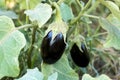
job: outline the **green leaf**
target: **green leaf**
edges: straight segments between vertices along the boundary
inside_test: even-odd
[[[29,15],[30,20],[33,22],[37,21],[37,22],[40,28],[41,26],[42,28],[42,24],[43,25],[48,21],[51,16],[52,12],[52,9],[50,5],[49,4],[45,4],[41,3],[40,4],[36,6],[33,10],[26,10],[25,13],[28,17]]]
[[[20,9],[28,9],[28,5],[27,7],[28,4],[30,9],[31,9],[35,7],[35,6],[41,2],[41,0],[26,0],[28,1],[24,0],[17,0],[17,1],[20,5]]]
[[[60,8],[62,17],[65,22],[66,22],[74,17],[72,11],[72,9],[66,4],[65,3],[61,3]]]
[[[24,75],[22,75],[24,76],[18,79],[14,79],[17,80],[43,80],[43,74],[37,69],[39,68],[36,68],[32,69],[27,69],[27,73]]]
[[[114,16],[118,17],[119,21],[120,19],[120,12],[119,8],[116,4],[111,1],[103,1],[103,3],[112,13],[113,15],[114,13]]]
[[[5,11],[1,10],[0,11],[0,16],[7,16],[13,19],[18,19],[18,16],[15,12],[11,11],[7,11],[3,10]]]
[[[57,80],[58,74],[56,71],[55,73],[54,73],[48,77],[48,80]]]
[[[113,47],[117,49],[120,49],[120,44],[119,46],[120,42],[119,43],[120,39],[120,31],[114,24],[110,23],[107,19],[101,18],[99,20],[100,25],[106,30],[107,30],[108,33],[107,40],[104,45],[106,47]]]
[[[111,80],[109,77],[103,74],[95,78],[91,77],[89,74],[85,74],[82,76],[82,80]]]
[[[4,16],[0,16],[0,79],[5,76],[15,77],[19,75],[19,70],[20,72],[19,68],[18,57],[21,50],[25,45],[26,43],[25,37],[24,36],[20,31],[16,30],[16,29],[12,20],[8,17]]]
[[[78,76],[76,72],[75,74],[75,72],[70,66],[66,55],[64,53],[63,55],[59,61],[54,64],[51,65],[47,64],[43,63],[45,64],[42,64],[41,69],[42,67],[42,71],[45,76],[46,80],[48,76],[55,72],[58,72],[58,76],[57,80],[78,80]]]

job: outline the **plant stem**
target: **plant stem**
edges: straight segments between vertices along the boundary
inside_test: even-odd
[[[75,31],[76,27],[74,24],[68,31],[67,34],[67,38],[70,37],[71,34]]]
[[[21,19],[17,19],[18,23],[21,25],[23,25],[22,21],[19,20]]]
[[[60,0],[56,3],[60,4],[65,0]]]
[[[20,26],[16,28],[16,30],[20,30],[21,29],[33,27],[32,37],[32,41],[29,49],[27,53],[28,57],[27,62],[28,68],[31,68],[32,65],[31,64],[32,61],[31,60],[32,52],[34,47],[33,46],[35,42],[35,37],[38,26],[31,24],[25,24],[27,25]]]
[[[36,26],[32,24],[25,24],[27,25],[20,26],[15,29],[19,30],[24,28],[28,28]]]
[[[81,5],[79,0],[75,0],[77,4],[78,4],[82,11],[83,7],[82,5]]]
[[[35,42],[35,40],[36,36],[35,38],[37,27],[38,29],[38,26],[34,26],[36,27],[33,27],[32,38],[31,46],[30,47],[27,54],[28,56],[27,65],[28,63],[28,68],[31,68],[32,64],[31,66],[32,61],[31,60],[32,52],[34,47],[33,46]]]
[[[97,37],[98,36],[107,34],[109,32],[102,32],[104,33],[99,33],[95,35],[91,36],[93,37]]]
[[[81,5],[81,7],[82,12],[81,10],[77,17],[72,20],[71,21],[69,25],[72,25],[76,23],[84,13],[90,5],[92,0],[89,0],[89,1],[83,9]],[[74,32],[76,27],[75,28],[75,25],[73,29],[72,27],[68,33],[70,34],[67,34],[67,38],[68,37]],[[77,0],[76,0],[77,2],[79,1]],[[80,3],[79,2],[79,4],[80,4]]]
[[[94,35],[96,35],[100,29],[101,27],[102,26],[98,25],[96,31],[95,29]]]
[[[93,0],[89,0],[87,4],[85,6],[82,11],[80,11],[77,17],[76,17],[72,20],[71,20],[70,24],[73,24],[77,22],[81,17],[84,13],[85,11],[86,13],[86,11],[90,5],[92,1]]]
[[[85,14],[82,14],[85,16],[91,18],[99,19],[99,17],[97,16]]]
[[[94,10],[96,9],[100,2],[99,1],[95,1],[95,2],[89,9],[86,13],[88,14]]]
[[[30,0],[26,0],[26,5],[27,11],[30,7],[29,3],[30,1]],[[26,24],[28,24],[29,20],[29,18],[26,14]]]
[[[59,7],[56,2],[53,2],[52,4],[56,9],[56,14],[55,21],[62,21],[60,8]]]
[[[94,64],[90,65],[92,69],[93,69],[96,74],[96,76],[99,76],[99,73],[98,72],[93,65]]]
[[[91,29],[89,25],[90,24],[86,24],[88,34],[87,35],[89,38],[91,35]]]

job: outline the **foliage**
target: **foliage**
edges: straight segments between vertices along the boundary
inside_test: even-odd
[[[28,69],[26,74],[22,77],[18,79],[14,79],[17,80],[27,80],[29,77],[29,80],[43,80],[43,76],[44,77],[42,73],[40,72],[39,72],[38,68],[33,68],[35,69]]]
[[[26,43],[26,41],[23,34],[19,31],[15,29],[14,24],[11,19],[5,16],[0,16],[0,67],[1,65],[0,70],[0,78],[4,77],[5,76],[9,76],[14,77],[18,76],[20,70],[19,68],[18,57],[21,50],[25,45]]]
[[[61,59],[55,64],[51,65],[46,64],[42,64],[42,71],[45,75],[45,78],[49,76],[49,75],[55,71],[56,72],[58,72],[58,76],[57,80],[64,80],[62,79],[69,80],[78,80],[77,74],[76,74],[74,70],[71,70],[73,69],[69,66],[68,61],[66,55],[63,55]],[[61,66],[62,66],[62,67],[61,68]],[[64,68],[63,69],[63,67],[64,67]],[[49,71],[49,72],[48,73],[48,71]]]
[[[82,78],[82,80],[112,80],[110,78],[103,74],[98,77],[94,78],[93,78],[88,74],[84,74]]]
[[[120,48],[119,42],[120,38],[119,33],[120,35],[120,12],[119,8],[120,8],[119,0],[82,0],[0,0],[0,79],[3,80],[60,80],[104,80],[119,79],[120,73],[120,56],[119,52]],[[43,39],[51,29],[53,33],[52,37],[52,41],[58,33],[62,33],[64,37],[64,41],[67,45],[64,52],[62,56],[56,63],[52,64],[47,64],[43,62],[41,55],[41,43]],[[84,68],[78,67],[73,61],[70,55],[70,51],[74,43],[81,49],[81,43],[84,43],[88,50],[90,57],[90,62],[88,66]],[[93,77],[90,76],[95,76]]]
[[[120,38],[120,35],[119,37],[120,32],[118,28],[117,27],[113,25],[105,19],[100,19],[100,25],[105,29],[108,31],[108,35],[106,43],[104,44],[106,48],[107,47],[113,47],[117,49],[119,49],[120,48],[118,40],[119,42]]]
[[[43,25],[48,21],[51,16],[52,12],[51,6],[47,4],[42,4],[42,3],[38,5],[37,5],[34,10],[26,10],[25,13],[28,17],[29,15],[29,17],[32,22],[37,21],[38,26],[41,27],[43,26],[41,25]]]

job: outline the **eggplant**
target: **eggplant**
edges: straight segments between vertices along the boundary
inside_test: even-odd
[[[64,41],[64,37],[62,33],[58,33],[52,41],[52,31],[49,31],[47,35],[43,38],[41,45],[41,56],[43,60],[43,62],[49,64],[53,64],[57,62],[61,57],[65,49],[66,45]]]
[[[71,57],[74,63],[76,64],[77,66],[79,66],[79,67],[85,67],[88,66],[89,63],[90,61],[90,57],[89,57],[89,54],[87,49],[84,43],[81,44],[81,50],[79,49],[79,47],[76,45],[76,43],[73,44],[72,48],[71,48],[71,50],[70,50],[70,55],[71,55]],[[81,50],[82,50],[82,51]]]

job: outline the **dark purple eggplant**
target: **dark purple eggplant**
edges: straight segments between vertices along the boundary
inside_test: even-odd
[[[57,34],[55,38],[52,40],[52,31],[48,32],[48,33],[43,39],[41,45],[41,55],[44,63],[51,64],[52,64],[58,61],[61,57],[65,49],[66,45],[64,41],[64,38],[62,33]]]
[[[76,43],[73,44],[72,48],[71,47],[70,54],[73,61],[76,65],[80,67],[86,67],[89,64],[89,61],[90,61],[89,53],[88,53],[87,49],[84,43],[81,44],[81,50],[79,49],[79,47],[76,45]],[[81,51],[82,50],[82,51]]]

